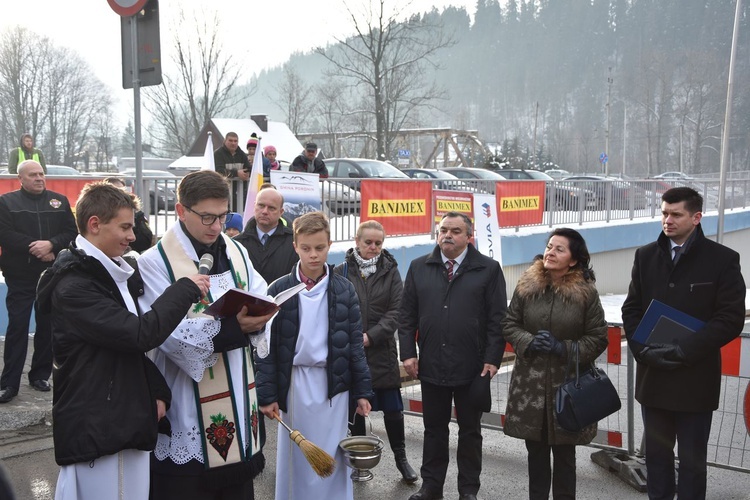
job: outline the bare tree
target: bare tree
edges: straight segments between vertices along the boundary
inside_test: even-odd
[[[347,106],[348,100],[342,97],[346,94],[346,87],[340,80],[332,79],[324,83],[315,86],[314,89],[316,115],[322,122],[318,128],[329,134],[335,134],[345,129],[347,124],[352,121],[348,116],[350,112]],[[328,155],[340,156],[340,140],[346,138],[338,137],[330,140],[323,149]]]
[[[45,151],[48,163],[65,163],[71,165],[80,157],[86,146],[92,120],[111,104],[111,98],[103,84],[93,76],[93,71],[78,55],[67,49],[55,47],[49,39],[38,35],[21,26],[5,31],[0,41],[0,113],[4,127],[2,131],[5,143],[17,141],[22,133],[29,132],[34,136],[38,147]]]
[[[236,62],[229,51],[225,50],[220,36],[221,24],[218,13],[214,12],[213,16],[195,13],[189,20],[182,10],[178,22],[173,31],[173,40],[175,52],[173,59],[175,70],[163,72],[163,85],[144,88],[144,97],[155,125],[151,130],[154,139],[160,143],[165,154],[178,156],[186,153],[200,130],[207,121],[223,112],[230,112],[235,116],[239,116],[246,111],[244,96],[235,91],[239,83],[243,67]],[[184,36],[189,32],[192,36]]]
[[[287,123],[294,134],[298,134],[303,121],[308,117],[311,107],[310,98],[313,91],[313,87],[306,84],[304,80],[288,61],[283,68],[283,79],[277,90],[278,97],[276,102],[280,109],[285,113]]]
[[[378,159],[386,159],[396,134],[413,111],[443,96],[441,90],[433,83],[426,82],[426,68],[438,66],[437,57],[439,50],[453,45],[453,39],[446,35],[437,17],[415,16],[405,22],[403,13],[410,7],[410,2],[400,3],[395,0],[364,0],[362,12],[357,14],[348,2],[344,4],[350,18],[355,35],[347,39],[336,39],[339,43],[327,49],[317,48],[317,52],[325,57],[333,66],[328,75],[348,78],[370,102],[367,112],[373,114],[376,128],[377,155]]]

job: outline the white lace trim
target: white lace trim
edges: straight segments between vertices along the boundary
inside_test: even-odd
[[[202,318],[191,318],[182,322],[172,335],[178,342],[173,358],[182,359],[181,368],[195,381],[200,382],[206,369],[212,366],[217,362],[218,354],[214,354],[214,348],[212,340],[221,330],[221,321]]]
[[[195,426],[187,431],[172,431],[172,437],[163,434],[159,434],[154,454],[157,459],[161,461],[169,458],[175,463],[179,465],[183,465],[194,459],[204,464],[202,445],[199,430]]]

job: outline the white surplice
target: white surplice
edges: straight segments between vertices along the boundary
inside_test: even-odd
[[[338,446],[339,442],[346,437],[348,416],[349,392],[340,393],[329,400],[326,363],[328,354],[328,302],[327,297],[328,275],[310,290],[304,290],[298,294],[300,311],[299,316],[300,328],[294,356],[290,388],[287,403],[288,413],[282,412],[281,417],[292,428],[300,431],[305,438],[324,450],[336,459],[336,469],[332,477],[322,478],[315,473],[297,445],[289,439],[289,432],[279,424],[278,432],[275,500],[297,500],[303,498],[333,500],[351,500],[353,496],[353,485],[349,477],[350,471],[343,462],[343,455]]]
[[[204,464],[204,458],[193,381],[200,382],[206,369],[216,364],[219,355],[214,352],[212,339],[220,332],[221,321],[206,317],[184,319],[160,347],[149,354],[164,376],[172,392],[172,402],[167,414],[172,430],[172,437],[159,433],[154,455],[159,460],[170,459],[179,466],[194,459]],[[150,306],[171,283],[168,270],[157,247],[152,247],[139,258],[139,270],[145,285],[145,294],[138,300],[144,312],[150,310]],[[244,353],[242,349],[227,351],[233,394],[242,394],[248,385],[243,369]],[[211,276],[211,296],[216,299],[235,286],[230,271]],[[253,268],[245,249],[241,248],[242,255],[246,260],[250,275],[246,290],[266,296],[267,288],[265,281]],[[176,224],[167,231],[173,231],[182,248],[190,258],[197,262],[199,259],[192,244],[180,225]],[[235,397],[238,415],[245,415],[245,397]],[[243,431],[243,446],[247,448],[251,434]],[[242,429],[249,428],[250,422],[237,422]]]

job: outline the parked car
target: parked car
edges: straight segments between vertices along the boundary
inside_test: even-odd
[[[543,172],[535,170],[515,169],[503,169],[498,172],[505,177],[512,180],[540,180],[546,182],[545,205],[545,209],[549,210],[550,206],[550,200],[554,200],[554,206],[556,210],[578,210],[583,202],[583,209],[595,209],[597,204],[596,196],[594,192],[584,188],[568,185],[556,185],[554,179],[550,176]]]
[[[81,172],[72,167],[57,165],[46,165],[47,172],[46,173],[47,176],[82,176]]]
[[[144,178],[144,183],[149,191],[150,206],[152,214],[156,214],[161,210],[167,211],[175,209],[176,197],[176,189],[178,177],[170,172],[158,170],[142,170],[142,174]],[[121,173],[127,176],[126,185],[132,187],[136,174],[135,170],[131,169],[127,169],[121,172]],[[161,179],[146,179],[149,177],[158,177]]]
[[[560,169],[548,169],[550,170],[546,170],[543,172],[555,179],[562,179],[568,176],[570,176],[570,172],[566,170]]]
[[[387,163],[376,160],[356,158],[332,158],[324,160],[327,168],[328,168],[329,176],[333,178],[356,179],[370,178],[391,179],[405,179],[409,177],[397,168]]]
[[[450,167],[442,170],[449,173],[450,173],[460,179],[476,181],[473,184],[477,186],[477,190],[493,194],[495,194],[495,182],[497,181],[508,180],[496,171],[482,168],[464,167]]]
[[[406,175],[414,179],[423,179],[428,180],[439,179],[440,181],[434,183],[433,186],[435,189],[448,190],[472,191],[472,187],[461,181],[454,175],[441,169],[421,168],[411,168],[402,170]]]
[[[635,208],[643,208],[645,199],[645,190],[632,183],[603,176],[591,175],[574,175],[563,178],[564,181],[575,181],[574,186],[590,190],[595,193],[597,202],[596,207],[601,210],[606,208],[607,204],[607,197],[610,196],[610,209],[629,209],[631,197],[633,198]]]
[[[359,215],[361,207],[361,200],[359,192],[339,182],[329,180],[321,184],[322,194],[322,203],[324,211],[328,216]]]
[[[653,176],[653,178],[658,179],[681,180],[690,180],[694,178],[682,172],[674,171],[669,171],[658,175]]]

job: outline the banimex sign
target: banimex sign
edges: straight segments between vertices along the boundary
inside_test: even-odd
[[[545,181],[518,181],[512,182],[504,181],[496,183],[496,202],[499,227],[512,227],[520,225],[539,224],[543,219],[545,192]]]
[[[430,232],[431,196],[432,186],[429,181],[399,181],[377,180],[361,180],[361,221],[376,220],[381,223],[389,236],[396,235],[426,234]]]

